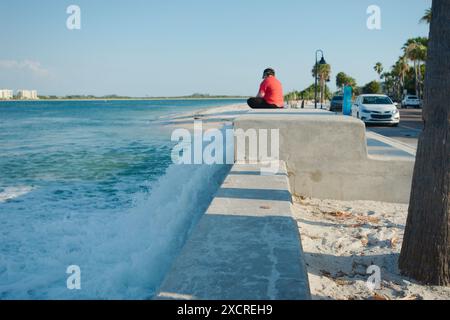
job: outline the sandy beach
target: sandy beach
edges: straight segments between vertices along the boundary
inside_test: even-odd
[[[387,300],[450,300],[450,288],[427,286],[421,285],[401,275],[397,267],[398,259],[402,244],[405,225],[407,217],[408,205],[366,201],[338,201],[300,198],[294,196],[294,216],[298,223],[307,265],[309,280],[313,299],[320,300],[360,300],[364,299]],[[381,289],[372,291],[367,285],[367,281],[370,276],[367,272],[367,267],[375,265],[381,268]]]

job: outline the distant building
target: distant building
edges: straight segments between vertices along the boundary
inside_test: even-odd
[[[4,89],[0,89],[0,100],[8,100],[13,98],[13,92],[12,90]]]
[[[38,98],[37,91],[35,90],[18,90],[17,93],[16,97],[17,99],[28,100],[37,100]]]

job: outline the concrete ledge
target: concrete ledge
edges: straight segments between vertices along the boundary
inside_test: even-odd
[[[234,300],[297,300],[310,299],[309,285],[297,225],[291,214],[291,199],[286,169],[283,163],[279,174],[272,176],[261,176],[259,165],[235,165],[206,213],[202,218],[162,284],[157,299]]]
[[[272,112],[252,112],[236,119],[234,123],[236,129],[242,129],[246,131],[250,129],[279,129],[280,139],[280,159],[286,162],[288,169],[291,189],[295,194],[324,199],[349,200],[368,200],[405,203],[409,201],[414,163],[414,159],[391,160],[387,161],[369,157],[367,151],[366,132],[364,123],[358,119],[321,113],[314,114],[309,111],[293,111],[287,110]],[[248,157],[248,146],[246,150]]]

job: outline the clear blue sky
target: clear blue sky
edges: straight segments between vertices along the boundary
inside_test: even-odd
[[[254,95],[257,90],[263,68],[270,66],[276,69],[286,91],[294,89],[302,89],[313,82],[311,74],[316,48],[324,49],[326,61],[332,65],[332,88],[336,73],[343,71],[356,78],[360,85],[377,78],[372,66],[379,61],[389,68],[401,53],[401,47],[407,38],[428,35],[428,25],[418,23],[426,8],[431,7],[431,0],[278,0],[157,0],[38,0],[0,0],[0,87],[13,89],[34,88],[42,94],[114,94],[137,96],[185,95],[195,93]],[[81,6],[82,30],[70,32],[66,27],[66,9],[71,3]],[[366,28],[367,7],[374,4],[382,9],[382,31],[371,31]]]

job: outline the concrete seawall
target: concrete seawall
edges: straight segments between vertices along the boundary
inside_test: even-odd
[[[297,224],[292,215],[291,193],[309,197],[340,200],[369,200],[408,203],[414,164],[414,159],[392,159],[380,157],[373,158],[368,155],[365,125],[360,121],[351,117],[334,116],[326,112],[306,110],[290,110],[276,111],[267,110],[251,112],[234,120],[235,130],[279,129],[280,172],[275,175],[261,175],[262,165],[260,160],[252,164],[236,163],[205,214],[201,219],[163,282],[156,299],[201,300],[310,300],[310,291],[302,247]],[[245,145],[243,159],[249,159],[249,146]]]
[[[292,217],[291,204],[291,195],[285,167],[281,162],[281,171],[275,176],[261,176],[259,165],[235,165],[207,211],[198,224],[161,286],[157,299],[216,300],[301,300],[310,299],[309,285],[297,223]]]
[[[373,158],[368,155],[367,150],[365,126],[361,121],[351,117],[335,116],[328,113],[319,113],[313,114],[309,111],[296,111],[287,110],[282,113],[269,110],[263,113],[259,112],[252,113],[237,118],[234,123],[236,129],[279,129],[280,135],[280,159],[286,162],[288,170],[291,188],[294,194],[323,199],[346,200],[368,200],[405,203],[409,201],[414,164],[414,160],[398,160]],[[247,146],[246,153],[247,160],[249,151]]]

